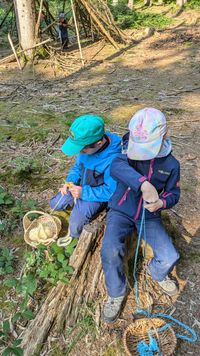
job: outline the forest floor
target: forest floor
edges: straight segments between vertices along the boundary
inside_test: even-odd
[[[200,220],[199,216],[200,188],[200,168],[199,164],[200,136],[199,124],[200,102],[200,24],[198,20],[200,13],[191,10],[180,15],[176,23],[181,23],[178,27],[155,32],[153,36],[139,40],[140,32],[134,34],[136,41],[132,44],[117,51],[102,41],[83,48],[83,55],[87,65],[82,69],[79,62],[77,49],[66,53],[68,67],[65,71],[58,68],[52,62],[40,61],[34,67],[26,67],[21,73],[15,63],[0,66],[0,101],[2,168],[0,172],[2,187],[21,200],[36,199],[40,208],[47,208],[49,198],[56,193],[73,161],[62,156],[60,148],[68,133],[68,128],[74,117],[84,113],[97,113],[105,118],[108,129],[122,134],[126,132],[127,124],[134,113],[140,108],[149,106],[158,108],[166,114],[169,130],[173,145],[173,153],[181,161],[181,178],[182,194],[180,202],[169,214],[177,232],[175,243],[181,255],[178,270],[179,275],[188,281],[185,288],[176,302],[174,316],[193,327],[200,335],[200,249]],[[104,325],[100,328],[91,328],[83,324],[75,330],[78,337],[76,342],[66,337],[53,346],[50,340],[43,355],[102,355],[106,356],[125,355],[121,335],[118,330],[110,332]],[[24,248],[22,224],[1,241],[3,246],[16,249],[18,257],[22,256]],[[192,344],[180,341],[174,355],[200,355],[200,343]],[[2,289],[1,296],[1,305],[7,313],[12,312],[12,305],[7,309],[8,290]],[[23,164],[31,167],[27,180],[18,174],[23,168]],[[21,264],[16,262],[16,270],[19,274]]]

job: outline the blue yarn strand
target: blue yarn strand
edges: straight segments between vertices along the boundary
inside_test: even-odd
[[[133,272],[133,276],[135,284],[135,295],[137,307],[137,313],[143,315],[144,315],[149,318],[154,318],[158,317],[166,319],[180,326],[190,333],[191,333],[191,337],[186,336],[178,333],[176,335],[177,338],[193,343],[197,342],[197,335],[195,331],[187,325],[175,318],[170,315],[163,313],[159,313],[151,314],[145,310],[142,310],[140,307],[139,293],[137,277],[136,272],[137,262],[139,250],[140,245],[142,237],[142,231],[144,227],[144,235],[145,247],[146,245],[146,239],[145,218],[145,209],[143,204],[143,207],[142,214],[139,232],[138,236],[138,240],[135,254]],[[151,352],[145,354],[144,345],[140,342],[138,345],[141,350],[143,349],[144,351],[141,355],[153,355],[151,349],[147,350],[146,348],[146,352]],[[169,327],[172,323],[167,323],[158,329],[158,332],[164,330]],[[159,351],[160,353],[160,350],[156,350]]]
[[[141,243],[142,231],[145,220],[145,208],[143,207],[141,220],[140,227],[139,231],[137,244],[136,249],[134,261],[133,274],[135,285],[135,292],[137,308],[140,310],[139,292],[138,287],[138,283],[136,274],[137,266],[137,262],[139,250],[140,244]]]

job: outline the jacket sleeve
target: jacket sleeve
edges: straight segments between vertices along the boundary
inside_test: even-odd
[[[131,188],[134,192],[138,192],[139,191],[141,186],[144,181],[149,180],[144,176],[139,173],[132,167],[122,158],[118,157],[113,160],[113,161],[111,165],[111,170],[110,168],[111,176],[117,181],[119,181],[124,184]]]
[[[81,177],[81,166],[79,161],[79,157],[78,156],[74,165],[70,170],[68,176],[66,178],[66,182],[72,182],[77,185],[80,183]]]
[[[178,203],[180,196],[180,165],[181,164],[177,163],[177,167],[172,170],[171,174],[168,179],[165,187],[164,192],[161,193],[160,197],[163,202],[163,206],[162,210],[164,209],[168,209],[172,207],[176,204]]]
[[[108,202],[116,189],[117,184],[114,179],[110,176],[110,166],[108,166],[106,170],[104,172],[104,184],[101,185],[96,187],[92,187],[88,185],[83,186],[82,191],[81,199],[88,201],[103,202]]]

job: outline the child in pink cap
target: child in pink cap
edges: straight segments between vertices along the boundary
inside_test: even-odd
[[[170,237],[163,226],[161,218],[161,211],[172,207],[178,202],[180,195],[180,166],[178,162],[171,153],[172,149],[170,139],[166,138],[167,128],[165,116],[161,111],[153,108],[146,108],[139,111],[134,115],[129,124],[129,133],[125,135],[125,139],[128,143],[126,154],[122,154],[113,160],[110,171],[111,175],[117,182],[117,187],[115,192],[112,196],[109,205],[110,209],[107,218],[107,225],[102,245],[101,256],[108,296],[108,301],[104,304],[103,319],[108,323],[113,322],[117,319],[120,313],[122,303],[126,295],[127,286],[127,282],[123,266],[123,259],[125,252],[125,245],[126,237],[132,234],[135,227],[139,232],[143,203],[145,208],[145,221],[146,241],[152,248],[154,255],[148,266],[148,272],[154,280],[158,283],[165,293],[171,296],[175,295],[178,291],[175,281],[169,278],[169,274],[179,259],[179,254],[176,250]]]

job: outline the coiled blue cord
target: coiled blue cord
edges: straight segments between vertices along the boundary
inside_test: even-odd
[[[164,313],[160,313],[150,314],[150,311],[142,310],[140,307],[139,291],[137,278],[136,271],[139,249],[142,237],[142,230],[145,232],[143,237],[145,242],[146,247],[146,240],[145,217],[145,209],[143,204],[141,220],[136,249],[134,261],[133,276],[135,284],[135,295],[137,307],[137,313],[145,316],[149,318],[154,318],[158,317],[166,319],[182,327],[191,334],[191,337],[186,336],[178,333],[176,335],[177,338],[193,343],[197,342],[197,335],[195,331],[187,325],[175,318],[170,315]],[[156,340],[149,336],[149,346],[143,341],[139,341],[137,350],[141,356],[150,356],[154,354],[154,351],[161,354],[160,350],[155,342]],[[169,327],[172,323],[167,323],[157,330],[158,332],[163,330]]]

